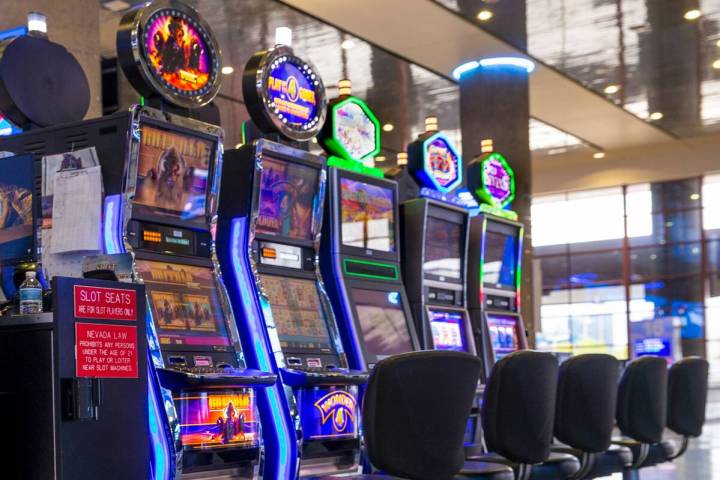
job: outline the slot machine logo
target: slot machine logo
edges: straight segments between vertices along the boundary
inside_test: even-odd
[[[287,122],[300,125],[312,118],[316,111],[316,103],[315,92],[312,88],[312,75],[290,63],[284,63],[273,69],[268,79],[268,92],[274,106],[276,114]]]
[[[482,179],[481,189],[477,192],[479,197],[488,203],[497,207],[504,208],[510,204],[515,198],[515,186],[514,173],[503,156],[498,153],[492,153],[482,161],[481,169]]]
[[[424,154],[423,171],[424,169],[423,182],[429,187],[444,193],[454,190],[462,181],[462,170],[461,157],[456,151],[452,144],[444,135],[437,133],[426,140],[424,143],[423,156]]]
[[[151,72],[162,85],[173,93],[188,96],[201,95],[207,92],[217,74],[214,68],[216,53],[209,48],[210,43],[208,34],[201,25],[190,16],[172,9],[162,9],[150,17],[145,30],[144,45],[146,56]]]
[[[339,433],[345,431],[351,423],[354,423],[357,402],[354,396],[348,392],[344,391],[333,391],[317,400],[314,405],[320,411],[323,426],[331,419],[335,431]]]

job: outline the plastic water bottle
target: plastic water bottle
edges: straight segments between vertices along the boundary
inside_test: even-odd
[[[24,280],[19,289],[20,307],[20,315],[42,313],[43,297],[43,291],[40,282],[37,280],[35,271],[27,271],[25,280]]]

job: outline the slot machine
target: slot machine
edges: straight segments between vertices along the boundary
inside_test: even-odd
[[[0,150],[27,152],[39,156],[61,154],[77,148],[94,147],[101,170],[104,195],[100,233],[103,254],[127,263],[128,279],[146,286],[147,398],[139,404],[129,403],[117,415],[129,423],[141,421],[148,444],[148,477],[154,479],[189,478],[258,478],[264,453],[257,405],[264,389],[275,384],[276,376],[266,371],[248,369],[218,262],[213,237],[223,155],[222,128],[189,118],[193,110],[209,103],[220,89],[221,54],[211,30],[193,8],[173,0],[143,4],[125,13],[117,34],[119,61],[125,74],[146,101],[162,109],[140,106],[106,117],[33,130],[0,140]],[[132,411],[145,411],[145,415],[131,415]]]
[[[308,152],[306,143],[317,134],[324,122],[326,102],[322,80],[312,64],[296,55],[289,46],[279,44],[269,50],[256,53],[247,63],[243,76],[243,95],[253,123],[247,130],[254,138],[240,148],[225,152],[217,234],[219,259],[225,273],[230,297],[250,366],[278,374],[278,382],[259,399],[266,447],[265,479],[290,479],[358,470],[360,451],[358,386],[366,382],[367,374],[350,369],[332,309],[319,270],[318,260],[327,170],[325,157]]]
[[[392,355],[420,349],[400,268],[400,225],[397,183],[385,177],[380,169],[365,166],[363,162],[374,157],[380,150],[380,125],[372,111],[363,100],[352,95],[350,81],[341,79],[338,98],[331,100],[328,106],[329,117],[320,133],[319,142],[329,155],[328,190],[323,228],[320,263],[327,290],[338,319],[340,330],[352,367],[361,370],[369,370],[380,360]]]

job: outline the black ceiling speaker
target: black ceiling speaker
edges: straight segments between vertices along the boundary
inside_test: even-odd
[[[87,112],[90,104],[90,91],[87,78],[77,59],[61,45],[40,36],[24,35],[0,43],[0,111],[9,121],[22,128],[34,126],[43,127],[82,120]]]

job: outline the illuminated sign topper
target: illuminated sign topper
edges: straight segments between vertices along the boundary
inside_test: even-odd
[[[298,141],[307,141],[316,135],[324,123],[326,102],[324,85],[315,67],[309,62],[303,60],[295,55],[289,46],[277,46],[266,52],[258,52],[248,61],[243,78],[243,93],[250,114],[253,120],[262,131],[267,133],[278,132],[288,139]]]
[[[462,182],[462,160],[451,141],[441,133],[435,133],[423,141],[422,148],[422,164],[420,169],[415,169],[414,173],[425,186],[444,193],[450,192],[459,186]]]
[[[194,9],[178,1],[160,0],[129,11],[120,23],[117,39],[117,46],[120,62],[127,77],[140,94],[151,97],[158,95],[171,103],[188,108],[200,107],[210,102],[218,93],[221,81],[220,70],[221,61],[219,48],[210,28]]]
[[[345,159],[361,162],[366,159],[375,157],[380,151],[380,125],[378,119],[363,100],[353,96],[349,96],[331,105],[330,123],[323,131],[322,140],[323,146],[333,154]]]
[[[515,184],[514,173],[510,166],[502,155],[498,153],[491,153],[480,162],[480,171],[482,178],[480,187],[475,190],[476,195],[483,201],[494,206],[501,208],[507,207],[515,199]]]

